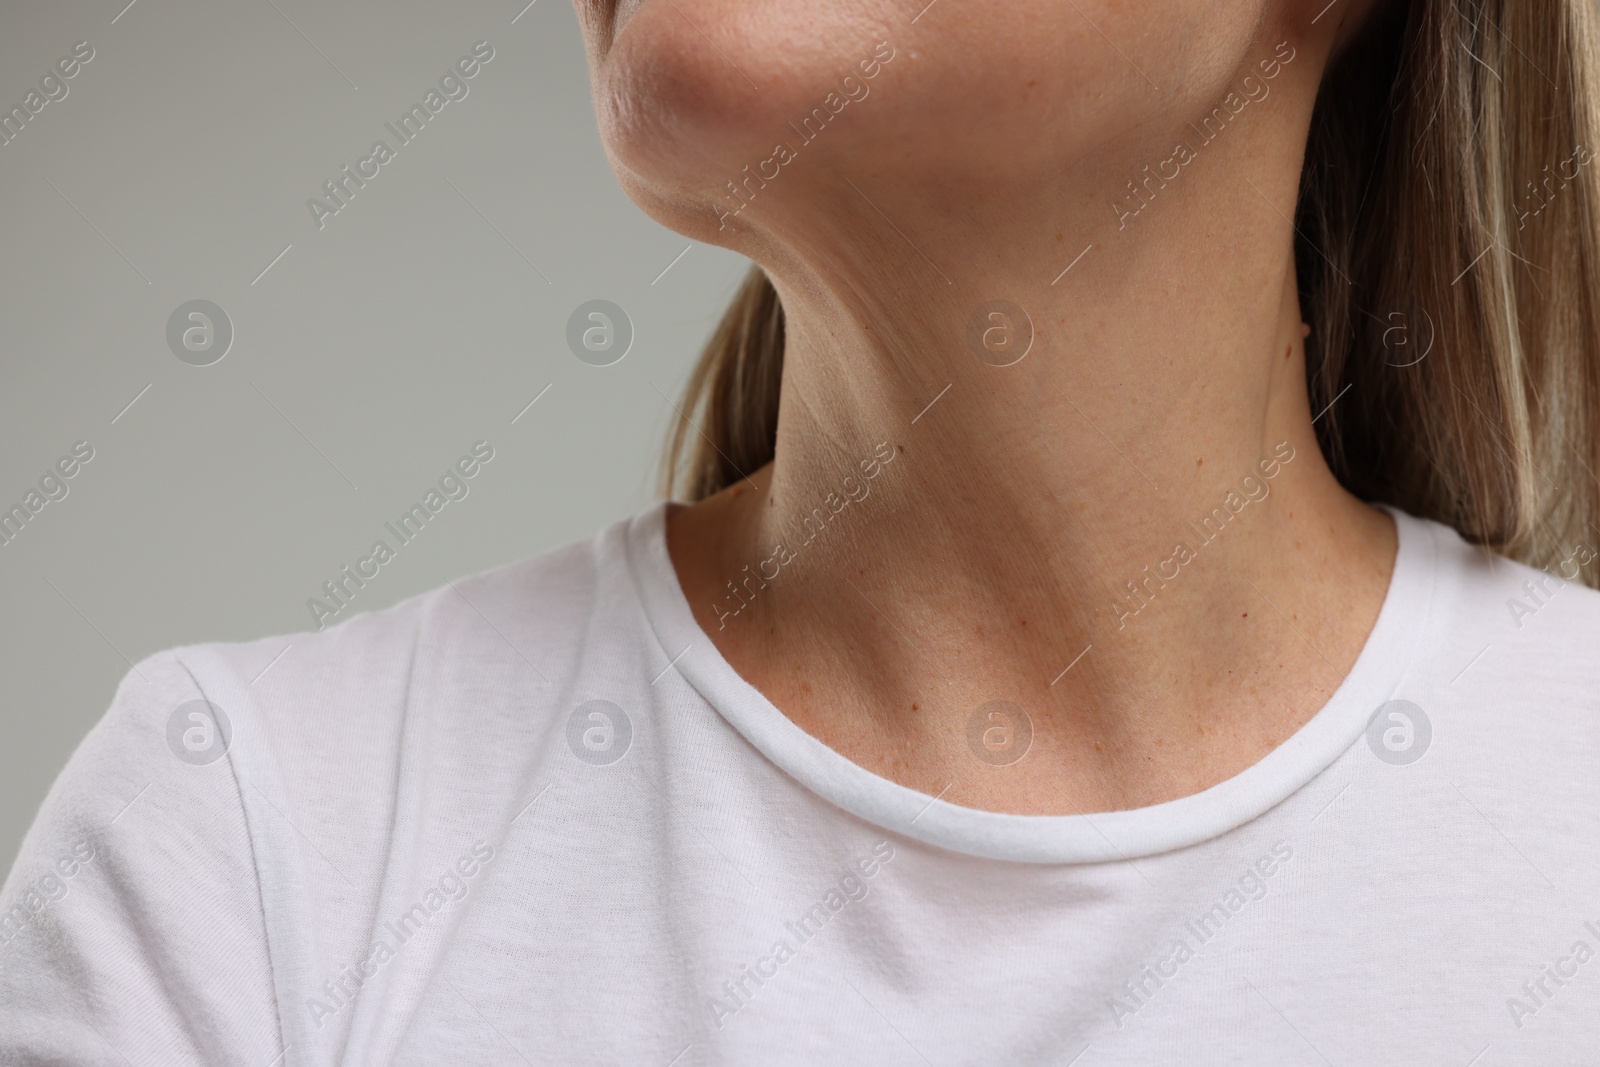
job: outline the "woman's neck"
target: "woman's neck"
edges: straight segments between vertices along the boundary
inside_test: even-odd
[[[1307,398],[1290,225],[1308,105],[1297,105],[1290,65],[1277,79],[1283,94],[1252,104],[1171,178],[1131,203],[1120,174],[1144,178],[1126,150],[1047,185],[1002,179],[980,191],[844,175],[826,209],[764,258],[783,299],[788,329],[776,461],[724,493],[669,520],[669,548],[698,619],[730,663],[798,724],[866,767],[958,804],[1022,812],[1106,811],[1198,792],[1255,762],[1319,709],[1348,671],[1377,616],[1395,551],[1393,523],[1340,488],[1319,453]],[[973,712],[996,699],[1022,707],[1033,727],[1027,760],[999,767],[968,746]]]

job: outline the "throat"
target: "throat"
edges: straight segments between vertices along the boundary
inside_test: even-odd
[[[668,548],[699,625],[728,664],[784,716],[848,760],[883,778],[961,806],[1021,814],[1066,814],[1139,808],[1200,792],[1244,771],[1280,745],[1324,706],[1357,660],[1384,599],[1394,556],[1395,532],[1388,516],[1345,497],[1320,463],[1282,464],[1269,495],[1249,502],[1205,540],[1206,524],[1221,522],[1210,509],[1193,510],[1194,520],[1137,516],[1126,526],[1066,515],[1050,528],[1019,512],[975,530],[950,519],[948,498],[931,507],[912,476],[917,453],[897,448],[859,495],[822,515],[779,499],[783,480],[771,466],[708,501],[668,516]],[[1212,493],[1226,513],[1229,478]]]

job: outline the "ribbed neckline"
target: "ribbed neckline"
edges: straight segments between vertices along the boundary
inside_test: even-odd
[[[1393,572],[1380,613],[1353,667],[1324,707],[1286,741],[1248,769],[1202,792],[1157,805],[1088,815],[1026,815],[991,812],[955,805],[901,785],[857,765],[802,730],[732,668],[696,621],[668,554],[665,536],[666,503],[659,503],[624,523],[628,560],[643,610],[667,658],[688,648],[675,667],[712,708],[772,763],[829,803],[895,833],[951,851],[1003,861],[1058,864],[1124,861],[1178,849],[1214,838],[1255,819],[1301,789],[1362,736],[1373,709],[1396,694],[1434,605],[1438,554],[1435,525],[1386,506],[1397,526],[1398,544]]]

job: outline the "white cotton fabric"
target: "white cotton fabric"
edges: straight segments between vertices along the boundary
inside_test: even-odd
[[[1595,1062],[1600,1040],[1600,594],[1483,553],[1444,527],[1394,512],[1400,535],[1394,578],[1376,626],[1350,675],[1318,715],[1263,761],[1204,793],[1148,808],[1087,816],[1017,816],[964,809],[869,773],[805,734],[732,670],[697,626],[669,565],[660,505],[582,542],[306,635],[175,649],[140,662],[53,788],[0,895],[0,1064],[424,1065],[444,1062],[674,1065],[813,1064],[1558,1064]],[[211,719],[188,719],[199,699],[221,709],[230,728],[226,748],[204,746]],[[1391,700],[1407,717],[1368,721]]]

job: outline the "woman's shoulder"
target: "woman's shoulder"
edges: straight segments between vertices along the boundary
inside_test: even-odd
[[[1600,592],[1581,580],[1600,558],[1599,539],[1569,544],[1543,569],[1516,561],[1471,543],[1448,526],[1412,519],[1432,539],[1434,566],[1425,587],[1428,602],[1423,649],[1410,666],[1411,678],[1462,721],[1478,723],[1487,740],[1517,732],[1517,751],[1560,749],[1600,752]]]
[[[1600,648],[1600,591],[1584,583],[1583,575],[1593,573],[1600,558],[1600,535],[1563,546],[1546,566],[1538,567],[1515,560],[1472,542],[1444,524],[1407,517],[1417,530],[1433,539],[1435,565],[1430,585],[1434,610],[1441,625],[1492,645],[1554,650],[1566,647]],[[1600,672],[1600,657],[1588,657],[1580,666]]]
[[[74,1010],[98,1012],[105,1028],[151,1061],[170,1061],[179,1022],[157,1034],[138,1022],[163,1011],[163,982],[193,980],[216,993],[199,1017],[232,1020],[221,1030],[188,1037],[209,1051],[200,1061],[271,1060],[277,1040],[273,991],[287,965],[319,980],[318,959],[364,959],[377,901],[385,892],[410,893],[415,873],[445,870],[529,803],[522,787],[562,753],[563,733],[551,727],[569,697],[595,675],[596,656],[615,659],[637,644],[624,520],[589,539],[459,580],[315,632],[169,648],[138,661],[124,677],[102,718],[80,744],[46,798],[7,881],[0,921],[0,999],[26,997],[25,1030],[0,1039],[0,1058],[87,1061],[101,1056],[73,1027]],[[25,990],[61,982],[74,969],[138,975],[115,1006],[57,1004]]]
[[[626,519],[578,542],[443,584],[379,610],[356,614],[318,631],[171,647],[141,659],[124,675],[103,715],[80,744],[47,798],[35,828],[105,826],[136,795],[140,805],[169,789],[176,804],[197,802],[194,789],[205,790],[206,803],[232,807],[264,795],[319,817],[343,810],[349,830],[375,829],[392,811],[411,761],[454,754],[458,764],[470,764],[472,755],[455,751],[463,743],[490,750],[509,713],[535,717],[592,662],[596,631],[635,632]]]
[[[453,579],[387,607],[353,615],[317,631],[238,642],[207,643],[169,650],[158,657],[180,662],[196,688],[226,714],[231,703],[260,723],[263,738],[283,760],[318,760],[332,748],[349,753],[389,751],[401,743],[406,729],[420,722],[445,729],[481,718],[513,692],[527,694],[532,704],[583,667],[596,630],[634,629],[637,598],[628,560],[627,540],[632,519],[625,519],[582,540],[465,577]]]

